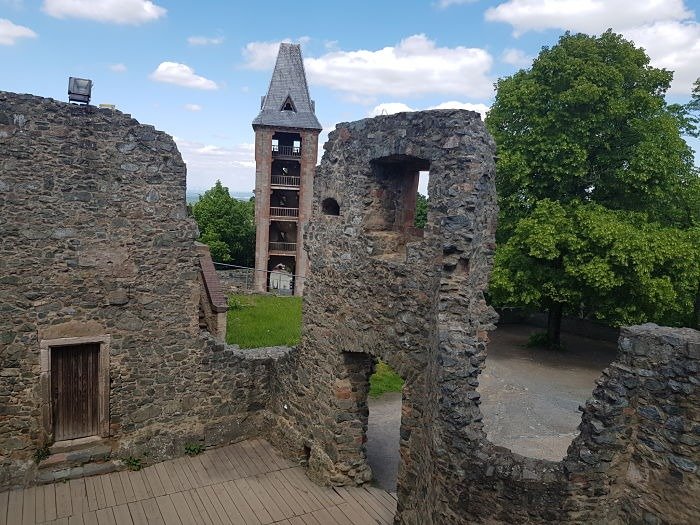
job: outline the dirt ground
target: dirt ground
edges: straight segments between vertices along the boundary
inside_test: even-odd
[[[541,459],[560,460],[565,456],[567,448],[576,434],[580,418],[578,407],[588,399],[602,370],[616,357],[616,344],[565,334],[561,337],[567,349],[558,352],[524,347],[529,335],[540,329],[523,325],[503,325],[492,333],[485,368],[480,377],[480,390],[485,429],[490,441],[520,454]],[[370,412],[367,436],[367,454],[377,484],[387,490],[395,490],[399,459],[398,452],[401,399],[400,393],[390,393],[369,401]]]

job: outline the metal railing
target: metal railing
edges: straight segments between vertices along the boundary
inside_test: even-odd
[[[277,252],[296,252],[296,243],[282,242],[269,242],[269,250]]]
[[[272,156],[284,156],[301,157],[301,150],[300,146],[294,146],[276,145],[272,144]]]
[[[266,274],[264,279],[269,284],[269,276],[275,271],[240,266],[216,262],[214,264],[227,296],[233,293],[237,293],[243,290],[252,292],[255,288],[255,274],[260,273]],[[294,284],[306,278],[299,275],[292,275]],[[280,292],[277,290],[270,290],[273,292]],[[294,255],[290,252],[289,255]]]
[[[277,207],[270,207],[270,217],[298,217],[299,212],[299,208]]]
[[[294,187],[300,187],[300,176],[282,175],[271,175],[271,185]]]

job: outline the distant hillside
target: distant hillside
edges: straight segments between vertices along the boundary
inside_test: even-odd
[[[196,202],[199,198],[201,194],[203,194],[205,190],[186,190],[186,201],[188,204],[192,204]],[[230,192],[231,196],[237,199],[246,201],[253,197],[253,192]]]

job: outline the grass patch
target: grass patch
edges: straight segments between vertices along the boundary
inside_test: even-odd
[[[229,298],[229,305],[236,305],[228,310],[227,335],[227,343],[236,344],[243,348],[254,348],[274,346],[293,346],[299,344],[301,329],[301,297],[293,296],[253,295],[234,295]]]
[[[301,330],[301,298],[293,296],[253,295],[233,295],[228,298],[229,307],[227,329],[227,343],[238,345],[242,348],[255,348],[273,346],[294,346],[299,343]],[[375,398],[386,392],[401,392],[404,381],[385,362],[378,361],[375,372],[371,377],[369,395]]]
[[[387,392],[401,392],[404,382],[402,378],[388,365],[382,361],[378,361],[374,373],[370,378],[370,385],[369,396],[375,398]]]

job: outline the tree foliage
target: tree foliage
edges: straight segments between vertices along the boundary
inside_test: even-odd
[[[497,185],[501,210],[495,266],[490,292],[497,304],[520,305],[600,318],[616,324],[647,321],[681,324],[689,322],[700,273],[698,268],[697,229],[700,225],[700,191],[691,151],[681,135],[689,110],[666,104],[664,97],[673,73],[650,66],[646,53],[610,30],[598,37],[566,33],[553,48],[544,48],[530,69],[498,81],[496,100],[487,117],[487,125],[498,145]],[[558,339],[558,328],[549,332]]]
[[[227,188],[222,186],[221,182],[217,181],[215,185],[204,193],[197,202],[193,204],[192,211],[200,231],[200,241],[210,246],[213,259],[218,262],[227,262],[244,266],[254,266],[255,240],[254,207],[254,201],[241,201],[230,196]]]
[[[416,207],[414,221],[414,226],[417,228],[424,228],[427,223],[428,203],[428,198],[420,193],[417,193],[416,202]]]
[[[518,222],[512,235],[498,250],[492,280],[492,297],[500,303],[550,309],[557,304],[568,305],[567,312],[583,317],[597,317],[616,325],[640,323],[651,320],[678,325],[690,325],[700,270],[700,229],[683,229],[663,226],[647,220],[645,214],[609,209],[598,204],[575,202],[565,204],[547,199],[538,202],[532,213]]]

